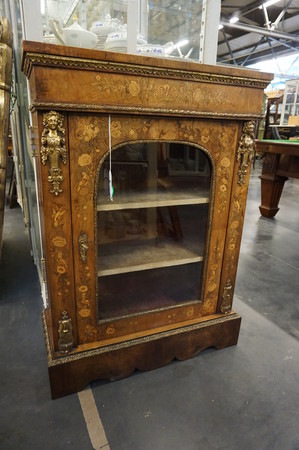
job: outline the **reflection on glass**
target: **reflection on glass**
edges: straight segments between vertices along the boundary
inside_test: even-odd
[[[298,115],[299,107],[299,79],[294,79],[292,80],[288,80],[286,83],[284,94],[283,102],[280,121],[280,125],[297,125],[297,121],[296,116]]]
[[[139,143],[125,146],[112,152],[111,164],[114,192],[113,202],[109,196],[109,156],[104,162],[101,168],[99,178],[97,213],[98,259],[98,284],[99,318],[103,319],[122,316],[160,308],[170,307],[190,301],[199,300],[209,208],[211,169],[207,155],[199,149],[188,145],[173,143]]]
[[[185,58],[200,61],[200,49],[202,45],[200,41],[203,35],[202,26],[205,22],[205,10],[203,0],[197,0],[139,0],[133,4],[132,1],[124,0],[89,0],[85,1],[79,0],[62,0],[58,1],[48,0],[41,0],[41,9],[44,33],[43,38],[45,42],[57,44],[99,49],[109,51],[126,52],[158,57],[173,58]]]
[[[200,36],[201,32],[202,12],[203,5],[201,0],[189,0],[173,2],[172,0],[153,0],[149,3],[148,14],[148,42],[154,45],[162,45],[162,56],[169,56],[199,60]]]
[[[10,121],[12,134],[14,167],[16,179],[18,203],[20,204],[24,218],[24,222],[28,225],[29,234],[32,253],[41,279],[41,272],[40,263],[42,255],[40,236],[40,227],[38,213],[38,205],[36,188],[35,183],[35,162],[32,153],[32,130],[28,127],[30,126],[27,81],[21,69],[21,60],[23,33],[21,7],[21,2],[16,1],[6,2],[6,16],[8,17],[13,28],[13,40],[14,56],[12,90],[11,94],[15,101],[11,105]]]

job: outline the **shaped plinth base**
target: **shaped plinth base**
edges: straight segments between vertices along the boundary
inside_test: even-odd
[[[127,341],[123,341],[116,344],[103,346],[80,352],[78,348],[66,356],[53,358],[49,346],[48,331],[45,315],[43,315],[45,335],[46,342],[48,347],[48,366],[52,397],[54,399],[83,390],[88,383],[100,379],[117,379],[129,376],[136,370],[145,371],[165,366],[175,359],[180,360],[186,360],[196,355],[208,347],[214,347],[220,349],[237,344],[239,333],[241,318],[237,313],[232,313],[208,320],[204,318],[201,322]]]

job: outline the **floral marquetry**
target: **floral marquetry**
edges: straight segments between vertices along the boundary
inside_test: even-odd
[[[84,141],[88,142],[95,138],[98,134],[100,130],[100,122],[96,119],[92,118],[88,120],[80,119],[77,121],[76,132],[75,130],[76,136],[80,141],[84,140]]]

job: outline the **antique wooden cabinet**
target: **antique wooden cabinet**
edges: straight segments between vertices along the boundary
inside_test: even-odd
[[[267,74],[232,68],[203,65],[170,59],[160,59],[27,42],[23,44],[23,69],[29,81],[34,134],[35,156],[37,161],[41,224],[48,294],[48,303],[43,316],[51,389],[54,398],[83,389],[88,382],[100,378],[113,379],[130,375],[135,369],[148,370],[167,364],[175,358],[185,360],[211,345],[219,349],[237,343],[241,318],[232,309],[232,304],[245,207],[250,167],[254,152],[255,125],[261,115],[263,91],[272,77]]]

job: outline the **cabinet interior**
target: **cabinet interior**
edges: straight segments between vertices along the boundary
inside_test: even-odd
[[[200,148],[182,143],[170,142],[143,142],[124,145],[108,153],[100,168],[97,189],[97,264],[98,286],[98,320],[111,319],[174,306],[200,300],[201,280],[203,270],[210,200],[211,166],[208,155]],[[109,171],[112,175],[113,197],[110,197]]]

